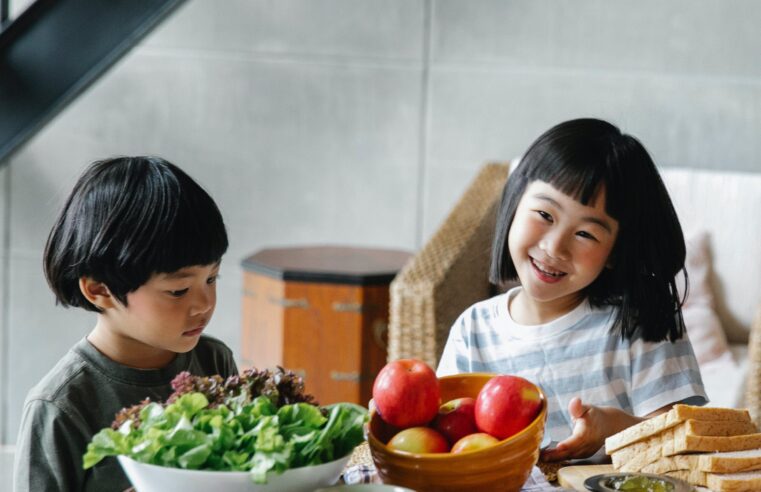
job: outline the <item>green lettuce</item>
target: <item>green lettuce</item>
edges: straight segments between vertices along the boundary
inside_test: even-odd
[[[261,396],[251,399],[243,395],[226,398],[222,404],[211,404],[204,394],[196,392],[184,393],[168,405],[149,403],[140,409],[139,416],[124,421],[118,429],[106,428],[94,436],[83,458],[84,469],[91,468],[107,456],[125,455],[144,463],[186,469],[228,471],[248,471],[255,483],[266,483],[268,473],[281,473],[287,469],[324,463],[346,456],[353,448],[364,440],[363,427],[368,418],[366,408],[350,403],[342,403],[321,407],[302,402],[284,405],[278,408],[271,397]]]

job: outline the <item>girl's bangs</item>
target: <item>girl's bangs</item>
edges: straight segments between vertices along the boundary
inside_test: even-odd
[[[529,182],[536,180],[545,182],[584,205],[589,205],[603,187],[606,191],[605,211],[613,218],[618,218],[620,195],[617,189],[613,184],[605,166],[594,165],[601,160],[585,156],[575,159],[563,159],[537,156],[536,165],[530,166],[526,173]]]

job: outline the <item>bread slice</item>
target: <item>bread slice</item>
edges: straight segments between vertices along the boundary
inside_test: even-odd
[[[761,470],[761,449],[750,449],[752,450],[726,452],[668,456],[662,457],[656,461],[643,467],[641,472],[661,474],[672,471],[683,470],[696,470],[715,473],[734,473]]]
[[[701,486],[705,487],[707,482],[707,477],[708,473],[697,470],[677,470],[664,473],[664,475],[679,479],[687,482],[692,485]],[[720,492],[718,491],[712,491],[715,492]]]
[[[646,439],[687,420],[712,421],[734,421],[752,423],[748,409],[716,408],[677,404],[667,412],[641,422],[607,438],[605,442],[606,453],[611,454],[615,451],[629,445]],[[754,430],[747,432],[757,432],[754,426]]]
[[[665,457],[661,457],[654,462],[643,466],[640,471],[644,473],[664,474],[665,473],[674,471],[698,469],[698,459],[700,455],[694,454],[696,455],[678,455]]]
[[[720,473],[736,473],[750,471],[761,470],[761,449],[756,449],[718,453],[714,453],[698,455],[698,469],[709,472]]]
[[[761,472],[756,471],[752,472],[748,472],[728,474],[721,474],[707,473],[705,486],[716,492],[756,492],[761,490]]]
[[[624,472],[633,472],[642,471],[648,465],[654,463],[663,456],[671,456],[684,453],[738,451],[761,448],[761,433],[734,435],[725,435],[728,433],[739,432],[745,429],[755,430],[755,427],[744,427],[747,423],[739,423],[716,421],[696,421],[690,419],[647,439],[629,445],[612,453],[612,462],[615,469]]]
[[[623,472],[637,472],[642,470],[645,466],[654,462],[662,457],[662,449],[664,441],[668,442],[673,440],[673,429],[668,429],[657,435],[651,437],[644,441],[637,442],[615,452],[611,456],[614,469]]]
[[[756,492],[761,490],[761,471],[755,471],[739,473],[717,474],[719,473],[708,473],[697,470],[679,470],[665,473],[665,475],[683,480],[693,485],[707,487],[714,492]]]
[[[710,452],[739,451],[748,450],[761,447],[761,433],[750,434],[731,436],[703,436],[686,434],[683,428],[678,427],[674,429],[673,448],[666,445],[662,445],[662,455],[666,456],[688,452]]]

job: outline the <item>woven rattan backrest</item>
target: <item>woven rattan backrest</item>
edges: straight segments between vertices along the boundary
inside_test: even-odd
[[[460,313],[474,302],[487,298],[491,292],[488,276],[490,253],[497,207],[508,175],[509,165],[493,163],[484,166],[438,229],[424,246],[404,267],[391,284],[388,359],[419,358],[435,368],[442,351],[452,324]]]

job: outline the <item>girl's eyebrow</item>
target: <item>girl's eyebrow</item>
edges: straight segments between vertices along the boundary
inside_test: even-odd
[[[598,225],[604,229],[609,233],[612,234],[612,229],[609,223],[603,219],[591,216],[585,216],[580,219],[585,222],[590,222]],[[548,195],[541,193],[533,195],[533,197],[540,200],[545,201],[551,204],[562,211],[564,210],[563,206],[559,202]]]

